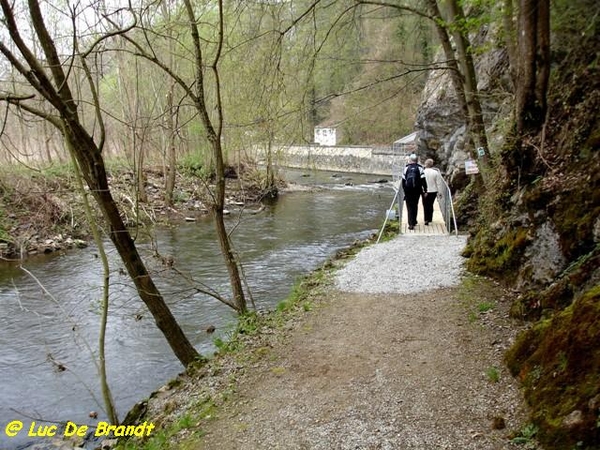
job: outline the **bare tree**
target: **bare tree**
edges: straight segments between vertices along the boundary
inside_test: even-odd
[[[215,167],[216,187],[213,205],[213,210],[218,238],[229,276],[232,289],[235,308],[238,312],[242,313],[246,311],[247,307],[241,279],[239,269],[224,222],[225,180],[225,170],[221,139],[223,127],[223,109],[221,101],[221,91],[219,67],[224,36],[223,0],[218,0],[218,19],[217,46],[213,60],[210,66],[214,78],[215,88],[217,118],[215,126],[209,115],[205,96],[203,54],[198,26],[191,0],[184,0],[185,7],[189,21],[188,25],[191,33],[195,57],[195,92],[192,98],[204,126],[207,138],[212,148]]]
[[[221,250],[229,276],[233,300],[226,303],[240,313],[248,311],[238,264],[224,221],[225,185],[225,165],[222,144],[222,137],[224,118],[219,67],[222,54],[224,35],[224,23],[223,2],[219,0],[217,4],[216,24],[213,24],[216,30],[212,61],[206,65],[203,47],[203,40],[200,36],[199,25],[194,6],[190,0],[183,0],[187,28],[191,38],[192,53],[190,57],[193,69],[193,77],[188,81],[154,51],[151,47],[144,45],[128,34],[122,34],[133,47],[136,55],[149,61],[164,71],[182,90],[191,101],[204,129],[206,138],[212,150],[212,158],[214,166],[215,186],[211,207]],[[152,42],[149,29],[142,27],[141,21],[130,28],[143,32],[145,42]],[[211,75],[214,103],[210,104],[207,93],[207,71]],[[123,32],[116,23],[112,22],[119,33]],[[130,10],[134,17],[136,11]]]
[[[45,119],[59,129],[77,161],[82,174],[110,229],[109,234],[140,296],[150,311],[178,359],[186,366],[200,357],[179,326],[150,275],[140,256],[131,236],[122,219],[109,187],[102,151],[105,140],[105,132],[97,92],[89,71],[85,71],[93,101],[98,129],[96,133],[89,132],[79,114],[80,101],[72,94],[71,77],[76,69],[74,58],[70,57],[61,60],[55,41],[47,29],[39,2],[35,0],[28,0],[28,11],[36,38],[43,53],[43,59],[37,57],[21,34],[16,17],[15,3],[7,0],[0,0],[7,34],[17,50],[13,52],[0,40],[0,51],[27,82],[29,93],[3,94],[0,99],[10,103],[29,113]],[[52,112],[45,112],[36,106],[39,97],[49,104]],[[73,55],[77,54],[78,36],[74,29],[72,38],[73,44],[71,51]],[[79,60],[83,68],[87,68],[83,55]]]

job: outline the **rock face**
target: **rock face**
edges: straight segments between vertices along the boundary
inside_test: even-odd
[[[417,133],[418,151],[421,157],[432,157],[437,165],[446,174],[452,188],[457,191],[464,187],[469,181],[464,169],[464,162],[470,157],[477,158],[475,149],[466,148],[466,134],[465,119],[461,110],[448,71],[432,71],[423,92],[423,100],[417,112],[415,127]],[[478,85],[489,142],[493,152],[501,124],[500,118],[509,116],[513,97],[512,87],[508,72],[508,58],[505,49],[493,49],[479,56],[476,61],[476,68],[478,79]],[[487,30],[483,30],[475,39],[475,45],[494,38]],[[439,60],[444,58],[441,54]]]
[[[522,269],[519,274],[519,279],[516,285],[520,288],[526,288],[533,285],[542,286],[547,286],[551,284],[560,273],[564,270],[566,263],[566,259],[563,254],[560,247],[560,238],[554,226],[551,222],[546,222],[536,229],[535,236],[525,252],[525,262]]]

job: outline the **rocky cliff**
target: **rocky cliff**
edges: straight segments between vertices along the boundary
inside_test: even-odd
[[[540,441],[551,449],[600,448],[600,153],[600,65],[599,4],[587,0],[569,5],[571,17],[560,17],[560,24],[555,18],[553,40],[553,63],[546,124],[539,135],[530,137],[528,144],[535,149],[535,160],[522,175],[510,160],[511,144],[505,137],[511,127],[512,95],[508,81],[506,56],[502,49],[494,49],[479,57],[477,64],[479,82],[490,140],[491,172],[483,192],[464,175],[462,164],[470,152],[465,146],[463,121],[448,80],[442,75],[432,75],[417,120],[421,153],[435,158],[451,177],[455,189],[461,191],[462,219],[468,216],[471,236],[466,252],[469,270],[503,280],[515,290],[512,315],[532,321],[532,328],[520,337],[507,355],[507,362],[512,372],[522,383],[532,410],[532,422],[536,425]]]
[[[430,156],[446,174],[454,190],[461,190],[470,182],[464,170],[464,161],[470,158],[477,159],[477,153],[472,149],[466,148],[465,141],[466,136],[465,119],[459,105],[447,71],[435,71],[430,74],[423,92],[423,100],[417,112],[415,127],[417,134],[418,151],[422,159]],[[492,146],[497,148],[501,144],[506,117],[510,115],[513,104],[514,92],[508,73],[508,58],[505,48],[493,48],[476,56],[475,62],[478,75],[478,88],[481,98],[484,117]],[[488,39],[496,40],[498,32],[491,33],[485,28],[474,40],[481,45]]]

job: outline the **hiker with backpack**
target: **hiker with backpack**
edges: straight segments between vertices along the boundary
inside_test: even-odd
[[[439,170],[433,168],[434,161],[431,159],[427,159],[424,164],[424,170],[427,186],[426,192],[423,197],[424,217],[425,225],[429,225],[433,219],[434,202],[438,195],[445,191],[445,185]]]
[[[408,164],[405,166],[402,177],[402,185],[406,202],[408,217],[408,229],[412,231],[417,224],[418,205],[419,200],[423,194],[427,192],[427,184],[424,169],[418,162],[417,154],[411,154],[409,157]]]

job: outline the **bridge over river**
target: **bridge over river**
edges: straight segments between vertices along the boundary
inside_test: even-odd
[[[309,170],[316,170],[391,176],[396,184],[399,179],[405,164],[407,153],[401,148],[378,146],[349,146],[294,145],[278,147],[272,150],[271,159],[276,166]],[[406,205],[402,200],[403,196],[401,190],[395,200],[400,200],[392,204],[390,209],[400,210],[399,205],[403,205],[402,214],[396,214],[395,220],[400,220],[400,233],[421,234],[425,235],[446,234],[451,230],[457,229],[452,206],[452,199],[450,190],[446,184],[446,190],[434,204],[434,211],[433,220],[428,226],[424,225],[423,212],[423,204],[419,203],[419,222],[413,230],[408,230],[406,219],[407,218]],[[254,156],[258,161],[266,159],[265,148],[254,147]]]

